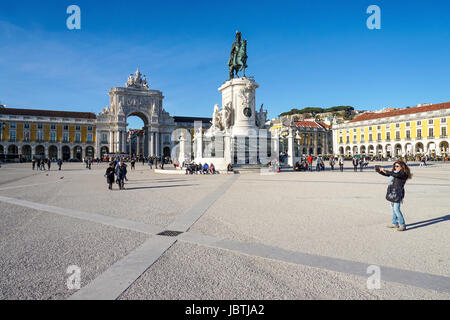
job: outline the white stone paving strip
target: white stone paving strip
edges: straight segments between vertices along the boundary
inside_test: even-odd
[[[94,222],[119,228],[131,230],[136,232],[140,232],[152,235],[160,232],[166,229],[161,227],[133,221],[101,215],[93,213],[89,213],[70,209],[57,207],[34,202],[1,196],[0,197],[0,201],[20,206],[57,214],[65,216]]]
[[[290,263],[308,266],[332,271],[360,276],[366,278],[368,277],[367,270],[370,264],[324,256],[317,255],[298,252],[256,243],[247,243],[230,240],[226,240],[197,234],[185,233],[178,236],[178,240],[206,246],[214,248],[223,249],[254,256]],[[381,281],[393,282],[425,289],[448,293],[450,293],[450,277],[443,276],[424,273],[383,266],[379,266],[381,271]]]
[[[178,231],[186,232],[208,209],[218,198],[222,196],[231,185],[236,181],[239,176],[235,175],[230,178],[213,192],[209,194],[201,200],[193,207],[189,210],[180,216],[173,222],[167,227],[167,230]]]
[[[170,237],[152,237],[132,252],[114,264],[103,273],[71,296],[68,300],[115,300],[152,265],[158,260],[160,256],[176,242],[176,238]]]
[[[54,181],[42,183],[40,183],[25,185],[13,186],[0,188],[0,191],[8,190],[13,189],[20,188],[31,187],[43,185],[52,184],[62,182],[68,182],[72,181],[68,179],[63,181],[62,179],[60,180]]]

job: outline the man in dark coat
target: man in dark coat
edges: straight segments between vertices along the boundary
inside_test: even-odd
[[[124,189],[124,180],[126,177],[127,170],[126,167],[125,163],[121,160],[118,165],[116,171],[117,178],[119,186],[119,189]]]
[[[109,184],[109,189],[112,190],[112,186],[114,182],[115,178],[115,171],[114,164],[112,161],[109,165],[109,166],[106,171],[105,175],[107,179],[107,183]]]

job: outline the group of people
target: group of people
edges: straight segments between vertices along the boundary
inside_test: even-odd
[[[52,161],[48,158],[42,158],[44,159],[38,158],[39,159],[33,158],[32,161],[32,170],[38,170],[45,171],[46,165],[48,170],[50,171]],[[61,170],[62,165],[63,161],[61,159],[57,159],[56,162],[58,166],[58,170]]]
[[[115,181],[118,185],[120,190],[121,190],[125,189],[124,185],[127,180],[126,176],[127,172],[127,166],[123,160],[119,160],[121,161],[114,161],[110,162],[105,174],[109,188],[110,190],[114,189],[112,187]]]
[[[325,171],[325,163],[324,159],[320,156],[314,157],[310,155],[301,159],[301,161],[297,161],[294,165],[294,171]],[[368,159],[363,156],[359,157],[356,156],[352,158],[352,163],[354,167],[354,170],[356,173],[359,165],[360,171],[363,171],[363,168],[368,166],[369,162]],[[337,159],[332,154],[329,158],[329,164],[331,171],[335,171],[334,170],[337,163],[339,166],[339,170],[343,173],[344,167],[344,157],[340,155]]]
[[[366,159],[367,158],[363,157],[354,156],[352,160],[352,163],[354,168],[354,172],[357,172],[358,170],[358,166],[360,167],[360,171],[362,172],[364,167],[367,167],[369,163]]]
[[[182,166],[186,168],[186,174],[216,174],[216,172],[214,164],[212,162],[209,166],[206,162],[202,165],[201,163],[196,164],[195,162],[190,162],[192,163],[183,163]]]

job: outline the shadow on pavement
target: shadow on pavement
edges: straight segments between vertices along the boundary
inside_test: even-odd
[[[426,220],[406,225],[407,229],[405,230],[411,230],[419,228],[424,227],[441,222],[448,221],[450,221],[450,215],[446,215],[441,217],[428,220]],[[413,226],[415,227],[410,227]]]
[[[133,190],[146,189],[163,188],[180,187],[194,186],[198,184],[188,184],[186,185],[171,185],[159,186],[155,186],[141,187],[127,188],[125,184],[125,190]]]

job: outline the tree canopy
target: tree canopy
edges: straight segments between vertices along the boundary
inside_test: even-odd
[[[281,113],[279,116],[283,116],[297,114],[301,114],[310,113],[314,115],[317,114],[322,113],[335,112],[344,111],[347,113],[351,113],[349,112],[354,111],[354,107],[350,106],[336,106],[328,108],[312,107],[307,107],[300,109],[294,108],[289,111]]]

